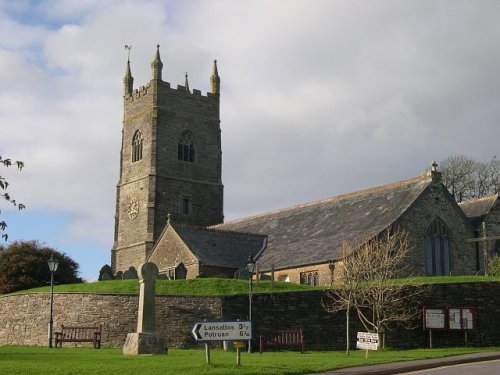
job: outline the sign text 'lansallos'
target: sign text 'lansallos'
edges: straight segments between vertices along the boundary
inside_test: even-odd
[[[225,322],[199,322],[194,325],[192,332],[193,337],[198,341],[224,341],[226,340],[231,341],[252,340],[252,326],[250,321],[227,321]]]

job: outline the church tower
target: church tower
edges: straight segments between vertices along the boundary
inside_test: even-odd
[[[128,60],[124,80],[124,110],[120,164],[120,177],[117,186],[114,242],[111,261],[113,272],[126,270],[131,266],[136,267],[146,260],[167,222],[168,214],[174,222],[200,226],[207,226],[223,222],[223,187],[221,177],[221,137],[219,107],[220,79],[215,61],[210,79],[211,91],[205,96],[197,89],[190,90],[186,74],[184,87],[179,85],[176,90],[162,80],[162,63],[158,46],[152,64],[152,80],[134,91],[130,64]]]

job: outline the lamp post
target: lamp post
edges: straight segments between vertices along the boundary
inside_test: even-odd
[[[47,262],[49,269],[51,273],[51,288],[50,311],[50,317],[48,327],[48,344],[49,348],[53,348],[52,344],[53,322],[53,298],[54,276],[54,272],[56,272],[59,264],[58,260],[54,259],[53,255],[51,255],[51,257]]]
[[[329,260],[328,265],[328,266],[330,270],[330,286],[332,286],[334,281],[334,276],[335,264],[333,260]]]
[[[253,275],[255,268],[255,262],[252,257],[251,253],[250,253],[246,264],[248,273],[249,275],[249,320],[251,323],[252,319],[252,283]],[[248,345],[248,352],[251,353],[252,349],[251,344],[251,340],[249,340]]]

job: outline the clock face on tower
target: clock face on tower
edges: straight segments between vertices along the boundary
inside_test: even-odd
[[[130,200],[127,210],[128,217],[131,219],[135,219],[136,218],[138,214],[139,208],[138,200],[134,197],[133,196]]]

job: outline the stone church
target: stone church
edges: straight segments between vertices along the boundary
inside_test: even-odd
[[[190,90],[186,74],[185,85],[174,88],[162,80],[162,63],[158,46],[152,64],[152,79],[144,86],[134,90],[129,60],[124,79],[124,110],[119,180],[117,186],[114,245],[111,260],[113,273],[122,272],[145,261],[153,261],[167,278],[234,277],[235,272],[245,267],[249,255],[256,260],[259,272],[264,277],[273,277],[277,280],[316,285],[329,285],[337,276],[342,242],[360,243],[376,236],[389,228],[401,227],[407,230],[414,248],[410,261],[415,275],[468,275],[484,272],[484,243],[473,238],[500,234],[500,206],[498,195],[458,205],[441,181],[441,174],[434,163],[429,171],[417,177],[357,192],[224,223],[223,210],[223,186],[221,176],[220,78],[215,60],[210,81],[212,91],[204,95],[197,89]],[[488,255],[499,252],[499,244],[488,242]]]

